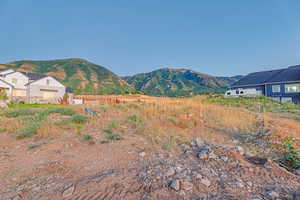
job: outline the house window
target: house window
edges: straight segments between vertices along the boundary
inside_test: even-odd
[[[296,84],[286,84],[285,87],[285,92],[287,93],[291,93],[300,92],[300,84],[298,83]]]
[[[281,92],[281,90],[280,85],[272,85],[272,91],[273,93],[277,93]]]
[[[50,85],[50,80],[47,79],[46,82],[47,85]]]
[[[12,81],[13,84],[17,84],[18,80],[19,79],[13,78]]]

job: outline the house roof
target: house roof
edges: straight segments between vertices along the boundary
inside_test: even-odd
[[[1,79],[0,80],[0,81],[12,87],[15,87],[13,85]]]
[[[297,66],[291,66],[287,68],[275,70],[266,71],[258,72],[251,73],[241,79],[233,84],[232,87],[240,86],[253,85],[261,85],[271,83],[285,82],[289,82],[300,81],[300,65],[295,65]]]
[[[26,72],[21,72],[22,74],[26,76],[31,80],[36,81],[34,80],[38,80],[42,78],[47,77],[47,75],[38,74],[34,73]]]

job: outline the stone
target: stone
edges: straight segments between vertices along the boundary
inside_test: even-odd
[[[245,153],[244,149],[240,146],[237,146],[236,149],[240,155],[244,155]]]
[[[225,162],[229,161],[228,160],[228,157],[224,155],[223,155],[220,157],[222,161],[223,160]]]
[[[279,193],[278,193],[275,191],[270,190],[272,191],[267,191],[266,194],[269,198],[274,199],[280,198],[279,197]]]
[[[75,186],[73,185],[69,187],[63,191],[62,195],[64,198],[67,197],[71,196],[75,190]]]
[[[185,190],[186,191],[192,191],[193,187],[193,184],[189,181],[185,180],[181,182],[181,189]]]
[[[219,157],[215,154],[213,153],[215,152],[210,152],[208,156],[209,159],[217,159]]]
[[[205,145],[204,141],[197,137],[197,138],[194,139],[194,142],[196,146],[201,147]]]
[[[170,186],[173,190],[178,191],[180,190],[180,181],[176,179],[172,180],[171,179]]]
[[[174,168],[170,168],[166,171],[165,176],[167,176],[168,177],[174,175],[176,172]]]
[[[146,156],[146,153],[145,152],[141,152],[140,151],[139,156],[144,157]]]
[[[299,176],[300,176],[300,170],[295,170],[295,174]]]
[[[211,182],[209,181],[210,180],[204,177],[203,176],[200,180],[201,184],[206,185],[204,186],[209,187],[211,184]]]

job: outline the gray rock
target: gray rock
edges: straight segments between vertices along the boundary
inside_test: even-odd
[[[201,147],[205,145],[205,142],[199,138],[198,137],[194,139],[194,142],[196,146]]]
[[[171,188],[176,191],[179,191],[180,189],[180,181],[175,179],[173,180],[171,180],[170,185],[169,184],[170,188]]]
[[[166,171],[165,176],[167,176],[168,177],[174,175],[176,172],[174,168],[170,168]]]
[[[145,152],[141,152],[140,151],[139,156],[144,157],[146,156],[146,153]]]
[[[208,156],[209,159],[217,159],[219,157],[215,154],[213,153],[215,152],[210,152]]]
[[[204,186],[209,187],[211,184],[210,180],[204,177],[203,176],[200,180],[201,184],[206,185]]]
[[[185,180],[181,182],[181,189],[185,190],[186,191],[192,191],[193,187],[193,185],[190,181],[186,180]]]
[[[75,190],[75,186],[73,185],[69,187],[63,191],[62,195],[64,198],[67,197],[71,196]]]
[[[279,193],[275,192],[277,191],[269,190],[271,191],[267,191],[266,194],[270,199],[275,199],[279,198]]]
[[[209,156],[208,151],[201,151],[197,153],[197,157],[201,159],[208,159]]]
[[[236,149],[240,155],[244,155],[245,153],[244,149],[240,146],[237,146]]]

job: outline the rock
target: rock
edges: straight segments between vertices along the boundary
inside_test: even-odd
[[[201,147],[205,145],[205,142],[199,138],[198,137],[194,139],[194,144],[199,147]]]
[[[73,185],[67,188],[67,189],[63,191],[62,195],[64,198],[67,197],[71,196],[73,193],[75,189],[75,186]]]
[[[189,181],[185,180],[181,182],[181,189],[185,190],[186,191],[192,191],[193,187],[193,184]]]
[[[200,179],[201,184],[206,185],[204,186],[208,187],[212,184],[211,183],[207,178],[203,177]]]
[[[223,155],[220,157],[222,161],[223,160],[225,162],[229,161],[228,160],[228,157],[224,155]]]
[[[207,151],[202,151],[197,153],[197,157],[201,159],[208,159],[208,155],[209,156]]]
[[[245,153],[244,149],[240,146],[237,146],[236,149],[240,155],[244,155]]]
[[[146,156],[146,153],[145,152],[141,152],[140,151],[139,156],[144,157]]]
[[[215,152],[210,152],[208,156],[209,159],[217,159],[219,157],[215,154],[213,153]]]
[[[181,190],[180,189],[180,181],[175,179],[171,181],[169,186],[174,190],[177,191]]]
[[[279,193],[278,193],[275,191],[274,191],[270,190],[272,191],[267,191],[266,194],[270,199],[275,199],[279,198]]]
[[[168,177],[174,175],[176,172],[174,168],[170,168],[166,171],[165,176]]]

